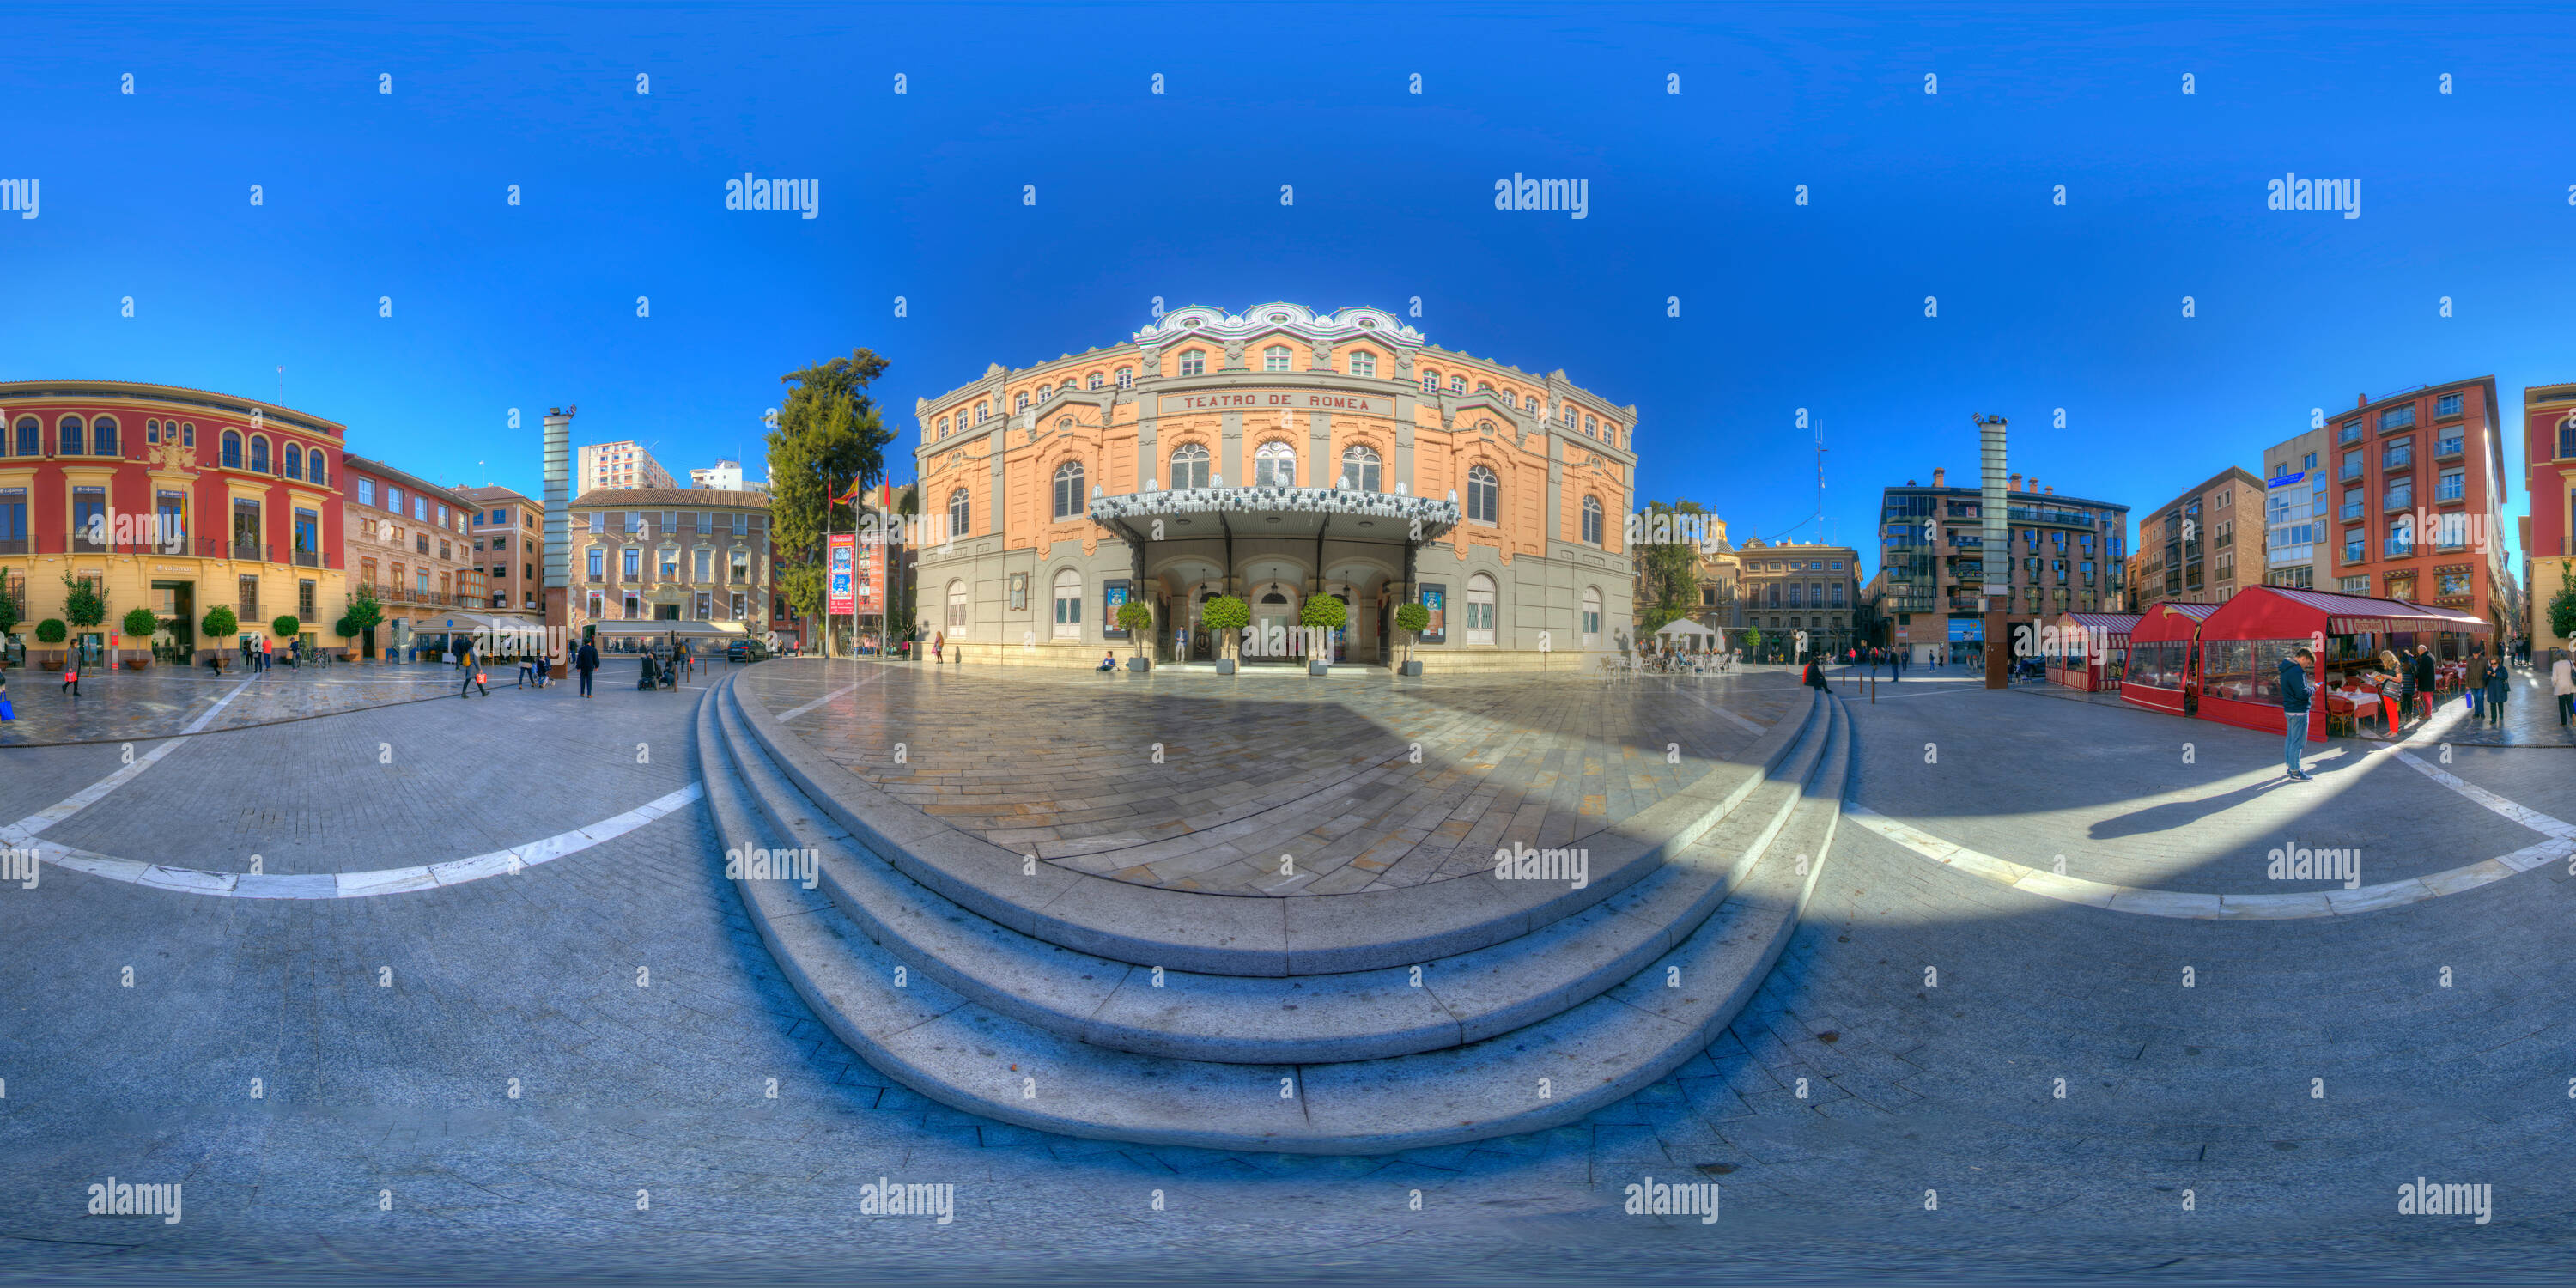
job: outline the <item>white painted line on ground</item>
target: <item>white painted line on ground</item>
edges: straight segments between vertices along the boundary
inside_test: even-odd
[[[147,864],[78,850],[46,841],[35,846],[41,860],[98,877],[169,890],[224,897],[283,899],[358,898],[439,888],[511,873],[581,851],[641,827],[700,800],[703,783],[694,783],[611,818],[506,850],[436,864],[354,873],[290,875],[225,873]]]
[[[2371,760],[2393,756],[2466,798],[2549,839],[2499,857],[2428,875],[2354,889],[2219,895],[2146,889],[2059,875],[1955,845],[1860,805],[1846,803],[1843,816],[1922,857],[1993,882],[2052,899],[2144,915],[2188,919],[2261,920],[2351,915],[2425,901],[2478,888],[2576,855],[2576,827],[2469,783],[2416,757],[2406,748],[2434,745],[2465,716],[2465,708],[2447,708],[2408,737],[2365,752],[2353,768],[2364,771]]]
[[[142,756],[81,791],[0,830],[0,842],[22,847],[29,845],[37,835],[85,809],[157,763],[190,736],[202,730],[235,697],[248,687],[251,681],[244,678],[177,734],[166,738]]]
[[[1748,720],[1717,705],[1699,694],[1688,689],[1675,688],[1674,691],[1688,697],[1747,732],[1758,735],[1766,732],[1768,727]]]
[[[877,672],[841,688],[831,691],[812,701],[786,712],[778,714],[776,718],[783,724],[834,699],[854,692],[856,688],[882,677],[885,672],[882,668]]]

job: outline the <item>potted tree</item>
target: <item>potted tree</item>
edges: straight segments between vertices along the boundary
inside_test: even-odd
[[[141,670],[147,668],[150,661],[149,640],[159,627],[160,621],[150,609],[139,607],[127,611],[121,622],[124,634],[146,642],[144,656],[126,660],[125,664],[128,669]]]
[[[1116,626],[1128,633],[1135,648],[1135,655],[1129,660],[1128,670],[1142,672],[1150,670],[1151,660],[1142,654],[1142,645],[1153,624],[1153,614],[1151,608],[1138,599],[1130,598],[1120,605],[1115,617]]]
[[[299,638],[302,624],[299,618],[290,614],[282,614],[272,620],[271,628],[276,638],[288,645],[290,661],[293,659],[292,648]]]
[[[1216,632],[1223,646],[1217,665],[1218,674],[1231,675],[1236,673],[1237,665],[1233,652],[1240,632],[1250,621],[1249,605],[1240,598],[1228,595],[1213,598],[1202,605],[1201,620],[1205,627]]]
[[[342,620],[346,628],[338,631],[344,639],[355,639],[369,635],[383,620],[383,611],[370,586],[361,585],[350,598],[345,616]]]
[[[38,623],[36,630],[36,638],[40,644],[47,646],[41,657],[40,664],[48,671],[61,671],[65,657],[59,647],[68,638],[65,623],[59,619],[48,618]]]
[[[1412,658],[1412,649],[1420,633],[1428,628],[1430,617],[1428,607],[1417,602],[1399,605],[1395,613],[1395,625],[1408,634],[1405,643],[1405,655],[1400,674],[1418,678],[1422,673],[1422,664]]]
[[[65,573],[62,578],[66,591],[65,617],[73,632],[84,636],[96,630],[106,620],[108,604],[97,580]]]
[[[218,660],[218,670],[220,670],[220,659],[225,651],[223,644],[228,641],[238,632],[240,623],[234,610],[230,606],[218,605],[204,614],[200,624],[203,638],[211,646],[210,650]]]
[[[1308,597],[1300,611],[1301,626],[1330,632],[1340,630],[1347,622],[1347,607],[1341,599],[1328,593]],[[1322,657],[1309,656],[1308,664],[1310,676],[1329,675],[1331,663],[1331,637],[1327,634]]]

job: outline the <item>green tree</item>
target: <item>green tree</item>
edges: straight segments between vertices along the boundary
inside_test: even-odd
[[[342,637],[353,637],[382,623],[384,619],[383,610],[371,587],[362,585],[351,597],[343,620],[353,629],[341,631]]]
[[[12,633],[21,621],[24,607],[10,588],[16,584],[0,573],[0,637]]]
[[[203,636],[212,646],[221,647],[219,641],[226,642],[239,631],[239,619],[231,607],[218,604],[205,614],[200,624]]]
[[[2576,560],[2560,563],[2561,586],[2552,596],[2547,609],[2552,633],[2563,639],[2576,637]]]
[[[105,621],[108,610],[106,599],[95,579],[66,573],[61,578],[66,588],[65,617],[73,628],[83,631],[94,629]]]
[[[1404,661],[1410,664],[1413,646],[1420,633],[1428,628],[1430,617],[1428,607],[1417,602],[1399,605],[1395,613],[1395,625],[1406,633]]]
[[[300,634],[301,624],[298,618],[292,615],[280,615],[272,620],[271,627],[273,634],[280,639],[292,639]]]
[[[123,633],[129,636],[147,639],[158,629],[159,620],[150,609],[138,607],[128,610],[123,616],[121,622]]]
[[[1208,600],[1201,608],[1201,621],[1204,626],[1219,633],[1219,638],[1223,645],[1222,655],[1231,660],[1234,656],[1234,646],[1239,637],[1237,633],[1250,622],[1249,604],[1237,597],[1226,595]]]
[[[50,645],[63,643],[67,637],[67,630],[63,621],[49,618],[37,623],[36,636],[39,642]]]
[[[773,538],[778,552],[772,578],[799,616],[820,617],[823,607],[823,538],[826,531],[847,532],[856,529],[856,508],[831,498],[877,484],[884,475],[883,449],[894,437],[882,425],[877,407],[865,390],[889,365],[870,350],[856,349],[851,355],[791,372],[780,378],[790,388],[775,429],[767,434]]]
[[[1696,543],[1677,540],[1659,544],[1641,544],[1635,552],[1642,580],[1639,632],[1649,636],[1671,621],[1684,617],[1700,605],[1699,578],[1700,550]],[[1646,525],[1651,533],[1655,516],[1703,515],[1707,513],[1696,501],[1648,502]],[[1681,525],[1676,522],[1672,535],[1681,536]]]
[[[1119,628],[1128,632],[1137,657],[1141,658],[1142,648],[1147,632],[1153,627],[1153,613],[1151,608],[1140,599],[1130,598],[1121,604],[1115,616],[1115,623]]]

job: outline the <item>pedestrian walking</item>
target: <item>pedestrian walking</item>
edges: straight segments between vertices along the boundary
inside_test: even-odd
[[[944,647],[944,631],[935,633],[931,649],[934,659],[934,665],[940,664],[942,660],[942,654]]]
[[[2560,722],[2563,728],[2571,724],[2571,715],[2576,715],[2576,667],[2572,667],[2567,650],[2554,647],[2550,652],[2551,659],[2550,670],[2552,690],[2556,700]]]
[[[2491,667],[2487,653],[2482,650],[2473,657],[2468,670],[2467,687],[2468,706],[2473,719],[2481,715],[2480,703],[2487,688]]]
[[[538,677],[535,656],[523,647],[519,650],[518,663],[518,680],[517,687],[531,687]]]
[[[62,686],[74,697],[79,697],[79,656],[76,650],[67,657],[63,672]]]
[[[7,679],[5,670],[0,670],[0,722],[14,721],[14,707],[7,696]]]
[[[582,698],[591,698],[594,675],[601,664],[595,643],[586,640],[580,647],[576,656],[575,667],[579,674],[579,691]]]
[[[2285,726],[2285,762],[2287,777],[2293,781],[2312,781],[2312,777],[2302,767],[2303,744],[2307,739],[2312,695],[2308,669],[2314,662],[2312,651],[2302,646],[2279,664],[2279,687]]]
[[[2393,655],[2383,649],[2382,659],[2397,682],[2398,711],[2388,729],[2391,736],[2404,727],[2416,708],[2418,695],[2418,677],[2424,672],[2417,659],[2409,659],[2401,654]]]
[[[2488,669],[2482,706],[2487,724],[2500,729],[2505,705],[2509,693],[2508,670],[2500,661]]]
[[[463,672],[459,692],[460,700],[469,697],[467,690],[471,688],[480,688],[484,696],[489,697],[489,689],[484,685],[485,677],[481,662],[470,643],[461,647],[456,653]]]

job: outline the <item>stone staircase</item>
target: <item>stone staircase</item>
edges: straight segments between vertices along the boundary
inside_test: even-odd
[[[809,749],[727,676],[708,691],[697,710],[698,755],[716,828],[728,848],[818,851],[817,885],[748,877],[735,882],[753,921],[793,985],[840,1039],[885,1075],[945,1104],[1014,1124],[1086,1138],[1273,1152],[1364,1155],[1532,1131],[1576,1120],[1650,1084],[1701,1050],[1737,1015],[1784,948],[1830,848],[1850,760],[1850,724],[1838,700],[1816,695],[1733,763],[1595,838],[1586,886],[1467,877],[1363,894],[1257,898],[1154,889],[1063,870],[1010,853],[899,803]]]

